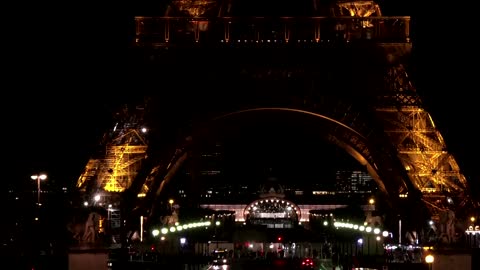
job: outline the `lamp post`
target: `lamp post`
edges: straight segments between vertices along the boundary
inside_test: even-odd
[[[171,210],[173,214],[173,206],[174,200],[173,199],[169,199],[169,202],[168,200],[170,207],[170,212]]]
[[[428,265],[429,270],[432,270],[432,265],[434,261],[434,256],[430,254],[425,257],[425,261]]]
[[[37,181],[37,203],[40,207],[40,199],[41,187],[40,182],[48,178],[46,174],[39,174],[37,175],[31,175],[31,179]]]

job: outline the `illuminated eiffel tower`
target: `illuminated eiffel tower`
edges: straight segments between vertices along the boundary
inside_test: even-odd
[[[460,209],[470,203],[468,183],[429,114],[424,108],[407,71],[412,44],[410,38],[410,17],[389,17],[382,14],[379,5],[372,1],[339,1],[324,7],[317,1],[307,9],[285,8],[286,15],[266,17],[244,16],[246,8],[233,1],[195,1],[181,0],[171,2],[163,11],[162,17],[135,17],[136,29],[132,51],[137,62],[132,64],[140,82],[155,86],[145,107],[125,111],[121,119],[105,136],[104,150],[101,155],[90,160],[78,181],[77,188],[90,192],[123,193],[127,210],[146,216],[156,216],[156,202],[163,199],[165,187],[171,184],[177,172],[192,155],[192,149],[206,136],[205,131],[241,115],[277,113],[302,115],[307,118],[315,118],[324,131],[323,138],[343,149],[365,167],[394,206],[402,205],[402,201],[423,202],[432,218],[438,221],[443,213]],[[141,130],[146,127],[152,127],[148,137],[157,143],[149,143]],[[402,209],[408,214],[419,209]]]

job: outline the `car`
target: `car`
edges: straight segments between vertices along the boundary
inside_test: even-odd
[[[305,258],[301,260],[300,269],[313,269],[315,268],[315,264],[313,260],[314,259],[309,258]]]
[[[210,264],[213,265],[226,265],[231,263],[231,257],[230,259],[228,250],[224,249],[217,249],[212,252],[212,259]]]

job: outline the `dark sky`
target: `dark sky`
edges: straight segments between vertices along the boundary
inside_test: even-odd
[[[128,99],[135,90],[125,79],[127,40],[130,18],[135,9],[128,2],[117,6],[94,6],[66,4],[61,7],[40,3],[24,8],[17,14],[12,14],[12,27],[8,33],[8,48],[4,50],[8,68],[2,72],[7,79],[3,87],[2,109],[4,121],[5,167],[3,184],[15,182],[28,183],[30,174],[39,171],[47,171],[51,176],[51,181],[62,182],[75,180],[105,129],[112,106]],[[480,150],[477,137],[478,107],[476,100],[478,69],[478,52],[472,39],[473,27],[455,20],[456,16],[449,18],[433,16],[451,14],[451,9],[440,5],[416,7],[408,1],[385,1],[384,15],[412,15],[414,22],[414,43],[416,47],[414,62],[415,77],[418,90],[425,98],[427,108],[446,140],[448,148],[454,154],[468,178],[477,179],[480,175],[477,170]],[[25,20],[15,21],[16,16],[27,16]]]

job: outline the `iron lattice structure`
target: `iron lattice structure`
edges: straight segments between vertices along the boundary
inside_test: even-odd
[[[79,177],[77,184],[77,188],[82,191],[93,194],[100,192],[109,192],[116,193],[123,192],[130,187],[142,165],[142,161],[146,158],[146,153],[148,144],[144,136],[143,121],[144,107],[137,107],[133,109],[126,106],[120,112],[115,115],[115,122],[113,128],[105,133],[100,144],[100,148],[99,153],[92,158],[88,160],[84,171]]]
[[[156,212],[155,207],[169,184],[186,161],[193,156],[192,150],[203,135],[203,131],[220,122],[240,114],[279,112],[317,118],[325,131],[322,138],[343,149],[365,166],[383,192],[398,206],[401,200],[424,201],[433,217],[465,205],[468,200],[468,183],[446,145],[430,114],[423,108],[421,99],[407,74],[407,66],[412,44],[410,40],[409,17],[383,17],[376,3],[369,1],[342,2],[326,8],[312,8],[310,16],[288,17],[236,17],[231,1],[172,1],[163,15],[155,17],[135,17],[136,29],[133,51],[138,61],[135,65],[140,80],[156,83],[166,95],[151,94],[153,101],[145,105],[150,109],[147,116],[128,110],[104,139],[104,151],[87,163],[85,171],[78,180],[77,188],[90,192],[110,192],[125,193],[124,202],[129,213],[154,217]],[[158,142],[154,145],[148,143],[140,129],[145,125],[163,130],[160,135],[152,133]],[[166,89],[162,80],[179,81],[176,91]],[[209,83],[208,91],[190,91],[203,83]],[[217,69],[210,70],[200,65],[210,62],[217,63]],[[182,90],[190,89],[188,99]],[[190,125],[188,132],[181,128]]]
[[[410,180],[423,195],[423,200],[430,206],[435,218],[438,213],[447,211],[452,205],[463,206],[468,203],[469,198],[467,194],[468,183],[453,155],[448,152],[446,143],[431,116],[422,106],[421,99],[418,95],[403,66],[399,65],[390,69],[385,78],[386,85],[385,89],[387,94],[384,98],[384,104],[376,109],[379,117],[384,122],[384,131],[396,147],[397,154],[408,174]]]

